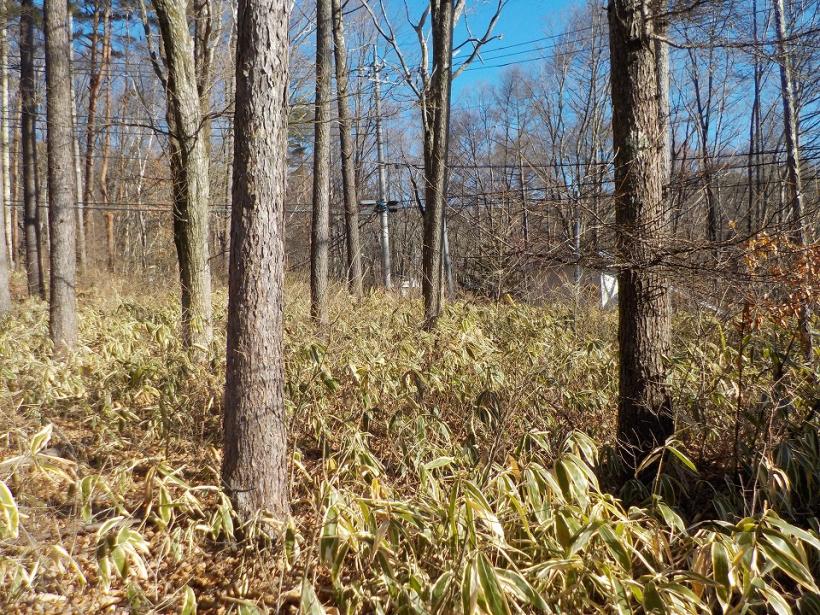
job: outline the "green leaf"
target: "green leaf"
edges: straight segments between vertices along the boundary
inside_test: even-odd
[[[19,530],[19,512],[12,493],[4,482],[0,480],[0,509],[2,512],[2,525],[0,525],[0,537],[8,537],[17,539]]]
[[[475,613],[477,604],[479,585],[476,575],[476,567],[474,562],[469,561],[465,567],[462,578],[461,589],[462,608],[464,615]]]
[[[455,460],[455,458],[450,456],[441,456],[423,465],[423,468],[428,471],[451,465]]]
[[[665,503],[658,501],[657,503],[657,507],[667,525],[672,529],[676,530],[682,533],[686,533],[686,527],[681,517]]]
[[[648,613],[667,613],[667,608],[654,582],[650,581],[644,588],[643,597],[643,602],[644,610]]]
[[[477,560],[477,568],[478,580],[482,590],[481,595],[486,610],[492,615],[510,615],[510,611],[505,594],[496,575],[494,568],[487,558],[483,553],[479,553]]]
[[[688,469],[694,474],[698,474],[698,470],[692,460],[676,447],[671,445],[667,445],[667,450],[671,453]]]
[[[159,516],[163,524],[166,526],[170,523],[172,512],[172,501],[169,493],[164,485],[160,486],[159,499]]]
[[[627,548],[621,541],[621,540],[610,527],[606,525],[602,525],[599,529],[599,534],[616,560],[624,570],[630,572],[632,568],[632,563]]]
[[[542,612],[548,613],[550,610],[547,604],[541,596],[523,576],[515,571],[504,569],[496,568],[495,572],[499,580],[506,590],[517,598],[521,603],[529,605]]]
[[[733,585],[732,575],[728,552],[723,544],[717,541],[712,544],[711,550],[712,566],[714,580],[727,589],[731,589]]]
[[[434,609],[437,609],[446,596],[446,592],[449,587],[454,575],[452,571],[446,571],[439,576],[431,590],[431,596]]]
[[[300,615],[326,615],[326,612],[323,606],[319,600],[312,584],[305,578],[302,583],[300,602]]]
[[[820,596],[816,594],[803,594],[797,602],[798,612],[802,615],[820,615]]]
[[[183,589],[183,601],[180,613],[180,615],[196,615],[197,611],[197,602],[195,594],[191,586],[185,585]]]
[[[32,456],[36,455],[48,445],[51,437],[53,428],[52,424],[48,424],[41,430],[34,435],[30,443],[30,451]]]
[[[126,555],[122,547],[116,546],[110,553],[110,559],[114,565],[116,570],[120,577],[126,577],[128,566]]]
[[[776,515],[773,511],[768,511],[766,515],[766,521],[777,528],[783,533],[789,536],[795,537],[812,546],[815,550],[820,551],[820,539],[806,531],[802,529],[790,524]]]
[[[769,540],[763,540],[759,542],[759,546],[767,559],[795,581],[807,589],[814,592],[819,592],[809,571],[802,563]]]
[[[98,540],[112,530],[117,524],[121,522],[124,518],[123,516],[117,516],[112,518],[105,521],[100,527],[97,532]]]
[[[792,610],[785,598],[778,592],[768,585],[764,583],[757,588],[765,596],[767,604],[779,615],[792,615]]]

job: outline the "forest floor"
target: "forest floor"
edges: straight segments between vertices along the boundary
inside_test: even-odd
[[[286,394],[290,417],[292,519],[284,526],[262,518],[238,537],[228,500],[219,488],[224,351],[225,294],[216,294],[216,337],[204,363],[193,364],[179,344],[177,297],[169,292],[133,293],[115,285],[81,294],[81,347],[65,363],[50,359],[46,305],[33,299],[20,303],[0,325],[0,606],[3,613],[180,612],[420,613],[603,612],[703,612],[718,606],[809,603],[815,595],[819,543],[811,510],[818,496],[792,488],[818,478],[817,417],[806,413],[812,394],[805,370],[792,373],[793,405],[803,430],[770,419],[765,436],[754,422],[739,424],[737,388],[768,387],[766,364],[746,365],[732,344],[732,332],[704,315],[676,318],[673,387],[676,403],[698,419],[680,419],[679,442],[670,442],[663,471],[649,487],[631,480],[616,499],[598,484],[617,472],[610,450],[616,412],[615,314],[587,310],[577,319],[572,306],[532,307],[512,302],[450,302],[436,332],[420,332],[420,303],[377,292],[355,302],[341,293],[333,299],[330,328],[318,334],[307,316],[307,287],[295,281],[286,289]],[[711,488],[712,478],[695,468],[722,468],[738,455],[738,441],[748,450],[770,447],[757,464],[760,497],[748,506],[744,497]],[[778,469],[775,452],[785,443],[800,455],[800,464]]]

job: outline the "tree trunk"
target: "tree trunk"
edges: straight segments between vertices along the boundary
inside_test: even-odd
[[[272,0],[240,0],[237,50],[234,164],[228,318],[224,429],[223,481],[241,518],[246,520],[262,508],[283,519],[289,514],[286,421],[283,393],[284,372],[283,357],[284,220],[287,132],[288,34],[289,3]]]
[[[352,128],[348,104],[348,80],[347,61],[343,17],[340,0],[332,0],[333,24],[333,34],[335,54],[335,67],[340,139],[340,148],[344,199],[347,277],[351,294],[357,297],[363,295],[363,278],[359,229],[359,209],[354,160],[354,144],[351,132]]]
[[[452,69],[453,4],[447,0],[434,5],[431,11],[433,47],[433,66],[429,96],[422,103],[424,133],[425,173],[425,209],[422,254],[422,288],[425,312],[425,327],[434,327],[441,309],[442,271],[442,252],[444,217],[446,202],[450,99]]]
[[[783,0],[773,0],[778,39],[779,65],[784,122],[784,129],[787,152],[787,166],[789,197],[791,213],[791,231],[792,241],[800,248],[806,247],[806,222],[804,218],[803,193],[800,163],[799,140],[797,126],[797,116],[793,82],[791,72],[791,60],[786,48],[786,35]],[[801,347],[806,360],[811,361],[813,357],[813,343],[811,327],[811,308],[807,299],[800,307],[799,323]]]
[[[113,79],[110,69],[108,69],[104,108],[104,135],[100,168],[98,181],[103,207],[111,207],[110,197],[108,187],[108,176],[110,157],[112,121],[112,101]],[[114,273],[115,257],[114,226],[114,211],[104,211],[106,234],[106,268],[109,273]],[[110,46],[110,35],[107,39]]]
[[[11,247],[14,252],[15,256],[14,260],[16,264],[20,264],[22,253],[21,248],[20,233],[21,227],[20,220],[20,216],[23,212],[21,194],[21,125],[19,124],[13,128],[13,133],[11,147],[11,195],[14,205],[11,211],[12,215],[12,234]],[[22,111],[21,98],[18,94],[13,117],[21,117]]]
[[[321,326],[328,323],[327,304],[329,230],[330,172],[330,97],[331,11],[331,0],[317,0],[316,57],[316,80],[315,91],[313,195],[311,235],[311,315]]]
[[[8,138],[8,100],[7,93],[8,89],[7,72],[6,17],[6,4],[4,0],[0,9],[2,13],[0,17],[3,21],[0,25],[0,99],[2,118],[2,124],[0,138],[0,155],[2,159],[2,192],[0,196],[0,260],[0,317],[11,308],[11,299],[9,286],[11,269],[14,256],[12,245],[11,221],[12,215],[10,196]]]
[[[111,9],[109,0],[99,0],[95,5],[95,10],[92,22],[92,33],[90,39],[90,71],[88,107],[86,122],[85,181],[83,193],[83,223],[84,239],[83,243],[85,251],[82,256],[85,268],[88,262],[89,246],[94,244],[93,210],[91,206],[94,199],[93,191],[94,181],[94,163],[96,147],[96,117],[98,98],[104,70],[110,58],[110,13]],[[103,48],[102,59],[98,61],[99,26],[101,18],[99,8],[99,1],[105,2],[102,16],[103,28]]]
[[[49,220],[50,235],[50,316],[49,321],[51,338],[57,353],[69,350],[75,345],[78,336],[77,325],[75,288],[76,284],[76,258],[74,212],[73,124],[70,101],[71,91],[71,76],[69,60],[69,39],[67,4],[64,0],[44,0],[46,73],[47,85]]]
[[[2,204],[6,245],[8,256],[8,269],[13,269],[16,256],[14,252],[12,214],[11,186],[10,175],[9,127],[11,115],[9,107],[8,58],[8,39],[7,35],[8,17],[8,9],[7,0],[0,0],[0,8],[2,23],[0,23],[0,115],[0,161],[2,173]]]
[[[196,78],[192,38],[189,31],[186,16],[187,3],[183,0],[153,0],[163,41],[168,72],[167,97],[174,136],[171,159],[171,174],[174,180],[174,237],[180,270],[183,342],[188,347],[209,345],[212,338],[212,311],[208,246],[209,162],[207,151],[207,135],[202,132],[200,100]]]
[[[115,272],[116,262],[116,245],[114,231],[114,212],[110,211],[105,212],[106,232],[107,271],[111,273]]]
[[[655,5],[641,0],[609,0],[613,144],[615,153],[615,180],[616,238],[622,267],[618,275],[619,291],[619,348],[620,354],[618,432],[618,442],[625,462],[632,470],[648,452],[672,433],[671,400],[664,361],[670,345],[669,293],[667,283],[658,263],[669,213],[663,201],[664,137],[661,125],[656,61],[652,39]]]
[[[656,80],[658,96],[659,114],[659,122],[662,138],[662,167],[661,171],[662,191],[662,197],[667,209],[670,197],[669,186],[671,180],[672,162],[672,136],[670,118],[670,53],[669,46],[665,41],[654,39],[654,48],[656,67]],[[668,32],[666,17],[656,19],[656,30],[658,35],[666,37]],[[660,0],[658,6],[660,14],[668,12],[668,0]]]
[[[22,158],[25,242],[28,292],[30,296],[38,295],[45,300],[45,288],[40,255],[39,209],[36,142],[36,118],[37,108],[35,96],[34,53],[34,21],[32,0],[21,0],[21,29],[20,50],[21,60],[20,93],[22,102],[21,123]]]
[[[86,260],[86,252],[85,229],[83,194],[82,169],[82,160],[80,152],[78,128],[76,101],[73,79],[71,85],[71,105],[74,134],[73,145],[75,181],[75,202],[76,245],[78,272],[81,276],[85,272]],[[69,60],[73,63],[73,46],[71,42],[73,35],[73,16],[69,11]]]

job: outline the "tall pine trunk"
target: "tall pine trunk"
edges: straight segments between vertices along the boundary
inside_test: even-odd
[[[345,221],[346,257],[347,275],[350,293],[360,297],[363,293],[363,276],[361,260],[361,249],[359,229],[359,209],[354,156],[355,144],[352,135],[352,127],[348,102],[348,76],[346,48],[344,33],[344,20],[340,0],[332,0],[333,31],[337,101],[339,121],[340,145]]]
[[[663,199],[663,178],[665,166],[665,138],[662,126],[655,46],[651,37],[655,30],[656,3],[643,0],[609,0],[613,144],[615,155],[615,183],[616,239],[622,267],[618,274],[619,294],[619,329],[618,336],[620,356],[619,387],[618,441],[624,460],[633,470],[643,456],[672,433],[671,400],[664,361],[670,346],[669,292],[667,282],[658,262],[667,228],[668,209]]]
[[[71,77],[69,61],[69,41],[67,3],[63,0],[44,0],[44,11],[47,92],[48,182],[49,204],[50,272],[49,317],[50,332],[55,351],[59,353],[72,348],[77,340],[76,294],[76,259],[74,209],[73,125],[71,107]]]
[[[236,84],[234,165],[227,337],[227,351],[222,478],[240,518],[247,519],[262,508],[283,519],[289,514],[286,415],[284,401],[283,327],[284,227],[287,131],[288,31],[289,3],[272,0],[239,0]]]

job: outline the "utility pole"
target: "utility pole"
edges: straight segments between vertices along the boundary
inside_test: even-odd
[[[390,241],[388,219],[388,204],[386,198],[387,187],[386,170],[384,162],[381,119],[380,82],[379,74],[381,66],[378,60],[377,49],[374,44],[373,66],[375,89],[375,107],[376,137],[379,181],[379,193],[376,208],[380,218],[381,236],[382,261],[384,277],[384,284],[387,289],[392,288],[391,271],[392,267],[391,262]]]

